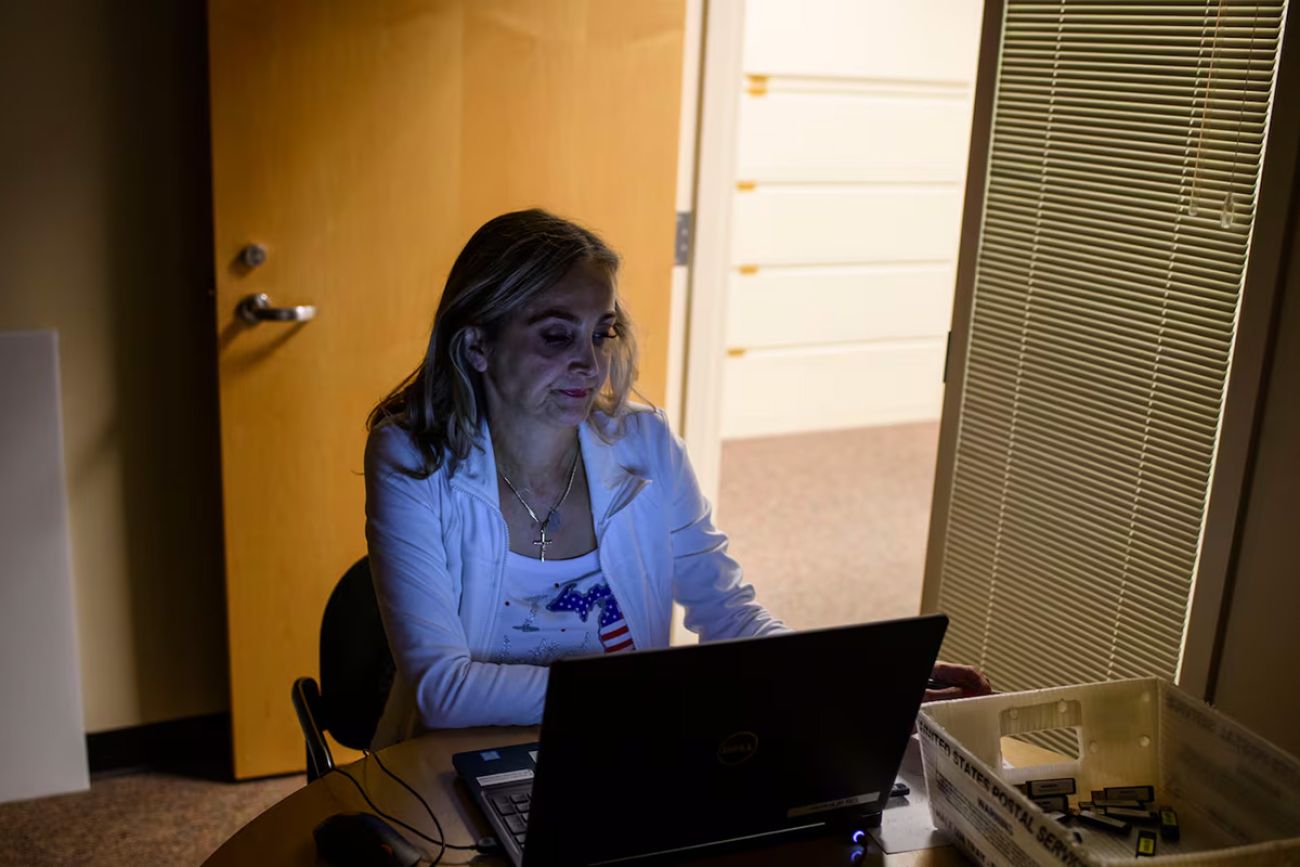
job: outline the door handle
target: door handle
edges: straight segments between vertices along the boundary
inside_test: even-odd
[[[315,318],[317,310],[313,305],[302,305],[287,307],[273,307],[267,293],[258,293],[246,297],[239,302],[236,312],[240,319],[250,324],[254,324],[265,321],[284,322],[306,322]]]

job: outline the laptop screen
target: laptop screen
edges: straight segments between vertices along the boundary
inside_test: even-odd
[[[947,624],[943,614],[613,656],[566,659],[551,665],[524,864],[597,864],[786,832],[880,810],[887,799]]]

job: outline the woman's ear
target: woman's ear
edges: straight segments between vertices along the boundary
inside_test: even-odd
[[[480,327],[470,326],[465,329],[462,343],[464,356],[467,363],[472,369],[480,373],[487,372],[490,349],[484,331]]]

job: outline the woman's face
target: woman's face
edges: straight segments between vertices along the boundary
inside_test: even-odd
[[[609,276],[602,268],[589,262],[578,262],[556,283],[508,320],[494,339],[489,340],[477,329],[471,329],[465,351],[472,366],[482,374],[489,415],[494,424],[539,424],[574,427],[586,419],[608,373],[615,332],[615,293]]]

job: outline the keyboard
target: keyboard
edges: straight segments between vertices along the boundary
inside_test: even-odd
[[[531,782],[498,786],[484,793],[497,821],[492,823],[508,831],[521,848],[524,846],[531,805]],[[903,797],[911,793],[909,787],[901,781],[895,781],[890,798]]]
[[[520,846],[524,845],[531,804],[531,783],[501,785],[484,792],[486,799],[499,820],[499,826],[506,828]]]

